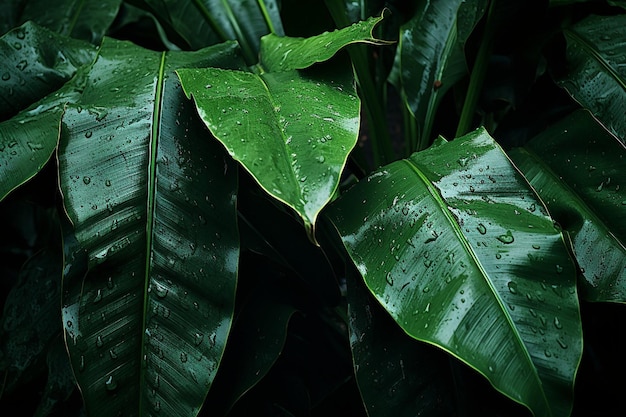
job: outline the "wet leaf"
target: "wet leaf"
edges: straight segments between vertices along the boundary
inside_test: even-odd
[[[160,412],[164,415],[191,416],[196,415],[212,382],[221,359],[232,319],[239,249],[235,212],[236,170],[197,119],[194,109],[185,98],[173,70],[178,67],[215,65],[236,68],[241,64],[234,42],[192,53],[147,51],[130,43],[106,38],[88,75],[87,85],[79,101],[66,108],[58,154],[60,182],[64,206],[73,225],[68,234],[76,237],[76,245],[68,245],[64,279],[63,322],[72,365],[89,414],[107,416],[120,414],[138,416]]]
[[[582,353],[580,316],[576,287],[576,271],[560,233],[545,213],[541,203],[495,142],[482,128],[451,142],[440,141],[428,149],[414,154],[408,159],[389,164],[354,186],[329,207],[328,214],[342,237],[343,243],[371,292],[408,335],[442,348],[484,375],[496,389],[542,416],[567,416],[571,412],[574,377]]]
[[[589,301],[626,302],[626,186],[623,181],[626,164],[626,148],[618,139],[611,135],[585,110],[579,110],[555,124],[533,139],[522,148],[511,150],[510,155],[546,204],[552,216],[570,237],[574,253],[582,275],[582,294]]]

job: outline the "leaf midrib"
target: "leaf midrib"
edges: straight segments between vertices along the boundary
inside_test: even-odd
[[[151,135],[148,152],[149,156],[148,167],[148,184],[146,216],[146,239],[143,302],[141,334],[141,342],[139,363],[143,363],[146,353],[145,349],[146,343],[146,334],[145,330],[147,323],[148,297],[148,293],[150,281],[151,261],[151,257],[153,241],[153,229],[155,218],[156,184],[156,170],[157,144],[160,132],[161,104],[162,106],[166,53],[162,52],[156,84],[154,106],[152,117]],[[138,415],[142,415],[144,393],[146,389],[145,367],[141,365],[139,385],[139,411]]]
[[[447,208],[447,205],[436,188],[432,184],[430,180],[421,172],[420,168],[411,161],[403,158],[402,162],[406,163],[422,182],[425,186],[436,205],[441,211],[453,230],[455,235],[480,272],[499,305],[501,310],[505,316],[508,323],[513,332],[517,337],[518,343],[522,346],[525,357],[533,373],[534,379],[538,386],[542,386],[536,367],[530,356],[529,352],[518,331],[510,315],[502,302],[501,298],[489,279],[489,275],[476,255],[455,219]],[[543,398],[545,404],[550,404],[545,396],[545,392],[542,388]]]

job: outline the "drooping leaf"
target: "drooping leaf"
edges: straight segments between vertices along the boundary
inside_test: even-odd
[[[582,283],[585,298],[592,301],[626,302],[626,187],[623,182],[626,165],[626,146],[611,135],[585,110],[579,110],[538,135],[524,146],[510,151],[511,157],[546,204],[552,216],[568,234],[572,242],[574,253],[584,279]]]
[[[95,56],[96,48],[85,42],[61,36],[31,22],[28,22],[4,35],[0,39],[0,120],[5,120],[63,86],[76,72],[78,68],[91,62]]]
[[[581,356],[582,336],[574,267],[560,233],[542,210],[541,203],[492,138],[482,128],[454,141],[440,144],[384,167],[343,194],[329,209],[328,213],[340,234],[344,244],[370,290],[406,333],[415,338],[441,347],[484,375],[496,389],[532,410],[536,416],[568,416],[571,410],[574,377]]]
[[[297,38],[281,36],[274,34],[269,34],[261,38],[260,55],[260,64],[266,71],[287,71],[307,68],[315,63],[327,61],[341,49],[352,43],[358,43],[388,44],[390,43],[375,38],[372,33],[376,25],[383,20],[383,16],[378,17],[371,17],[367,20],[358,22],[348,27],[306,38]]]
[[[188,66],[223,66],[237,69],[241,64],[235,43],[227,43],[193,53],[174,52],[156,53],[128,43],[105,38],[88,76],[88,82],[79,102],[66,108],[58,154],[60,181],[64,204],[78,244],[67,255],[64,284],[63,321],[72,364],[89,414],[95,416],[125,415],[129,416],[162,415],[192,416],[197,414],[219,365],[232,318],[239,249],[235,213],[236,170],[198,120],[192,105],[185,99],[173,69]],[[75,265],[85,261],[89,269],[85,277]]]
[[[274,0],[203,0],[180,2],[176,0],[144,0],[151,7],[156,15],[166,22],[187,42],[192,49],[196,49],[229,40],[237,40],[242,48],[243,54],[249,65],[256,63],[260,39],[264,34],[273,33],[283,36],[283,31],[279,13],[278,2]]]
[[[567,51],[568,71],[556,80],[569,94],[585,108],[589,109],[600,122],[614,135],[624,143],[626,142],[626,120],[624,116],[626,109],[626,42],[623,29],[626,24],[626,15],[604,16],[591,15],[580,22],[564,30],[564,34],[567,42]]]
[[[481,0],[465,1],[456,0],[445,2],[420,2],[413,18],[401,28],[399,42],[392,71],[389,79],[401,93],[406,106],[410,109],[418,124],[419,142],[423,144],[429,143],[433,123],[438,105],[447,91],[468,72],[467,65],[465,61],[463,47],[472,30],[484,13],[487,1]]]
[[[21,24],[32,21],[62,35],[84,40],[94,44],[99,43],[114,20],[122,1],[118,0],[25,0],[9,6],[13,8],[12,12],[4,11],[12,14],[12,19],[16,23]]]
[[[351,75],[346,69],[332,72],[317,72],[288,71],[258,74],[213,68],[183,69],[177,71],[186,94],[194,100],[201,118],[216,138],[222,142],[232,157],[242,165],[270,195],[294,209],[303,220],[310,237],[314,239],[314,224],[319,213],[330,200],[338,185],[339,178],[349,153],[356,143],[358,133],[360,104]]]

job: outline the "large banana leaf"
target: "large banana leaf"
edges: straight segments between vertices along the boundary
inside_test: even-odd
[[[422,144],[429,143],[436,111],[440,101],[448,90],[468,72],[464,56],[463,47],[473,28],[485,12],[486,0],[455,0],[442,2],[419,1],[415,16],[401,27],[399,42],[392,71],[389,79],[401,93],[405,104],[414,116],[418,124],[418,141]]]
[[[624,143],[626,139],[626,120],[623,116],[626,112],[626,37],[624,37],[624,27],[626,23],[626,15],[616,15],[614,16],[590,16],[564,31],[567,44],[568,71],[558,79],[559,84],[567,90],[569,94],[583,106],[591,111],[611,133],[618,137]]]
[[[68,348],[89,415],[144,416],[151,415],[194,416],[198,411],[219,366],[232,318],[239,248],[235,212],[236,170],[198,120],[192,105],[185,99],[173,69],[187,66],[224,66],[236,69],[241,63],[235,43],[227,43],[193,53],[155,53],[127,43],[105,38],[88,76],[87,85],[79,102],[66,108],[58,153],[60,181],[64,204],[79,246],[68,255],[64,288],[63,314]],[[84,277],[75,266],[83,256],[87,258],[88,272]]]
[[[448,143],[440,144],[384,167],[343,194],[329,209],[328,214],[338,230],[351,257],[374,295],[407,334],[440,347],[482,373],[496,389],[532,410],[536,416],[568,416],[571,410],[574,378],[582,352],[581,326],[576,286],[576,271],[560,233],[543,211],[541,203],[492,138],[482,129]]]
[[[371,41],[371,30],[379,21],[379,17],[315,38],[311,42],[285,37],[270,36],[263,40],[263,46],[259,64],[262,69],[281,69],[281,71],[256,73],[212,68],[194,69],[182,69],[177,71],[187,97],[193,97],[201,117],[214,136],[222,142],[232,157],[242,165],[270,195],[294,209],[300,216],[311,239],[315,240],[314,225],[319,212],[330,200],[336,190],[349,153],[357,142],[360,105],[351,73],[347,67],[341,69],[318,67],[302,71],[297,70],[329,58],[342,47],[354,42]],[[320,46],[323,40],[330,53]],[[288,59],[294,49],[299,53]]]
[[[244,56],[250,65],[255,63],[259,49],[260,38],[269,33],[284,35],[280,18],[277,0],[203,0],[182,2],[175,0],[144,0],[162,20],[170,24],[173,29],[186,41],[191,48],[196,49],[228,40],[237,40],[242,48]]]
[[[511,150],[509,154],[547,205],[551,214],[569,235],[577,261],[584,279],[582,283],[584,297],[591,301],[626,302],[626,187],[623,182],[626,165],[626,146],[611,135],[585,110],[579,110],[543,132],[521,148]]]

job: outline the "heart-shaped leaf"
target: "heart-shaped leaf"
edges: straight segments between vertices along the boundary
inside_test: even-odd
[[[441,347],[485,375],[496,389],[531,409],[538,416],[567,416],[571,412],[574,376],[582,354],[580,317],[576,286],[576,271],[560,233],[542,210],[543,206],[500,148],[484,130],[480,129],[454,141],[440,144],[384,167],[342,195],[329,209],[328,214],[338,230],[351,257],[373,294],[408,335]]]
[[[158,53],[107,38],[101,46],[97,59],[89,71],[87,85],[78,103],[66,108],[58,154],[60,182],[64,203],[78,246],[67,255],[64,283],[63,320],[72,364],[89,414],[95,416],[127,415],[140,416],[157,414],[183,416],[196,415],[212,382],[220,362],[232,319],[239,249],[235,209],[236,171],[215,141],[211,139],[183,94],[173,69],[186,66],[225,66],[236,69],[241,63],[235,43],[227,43],[193,53],[174,52]],[[84,256],[88,267],[86,277],[76,265]]]

